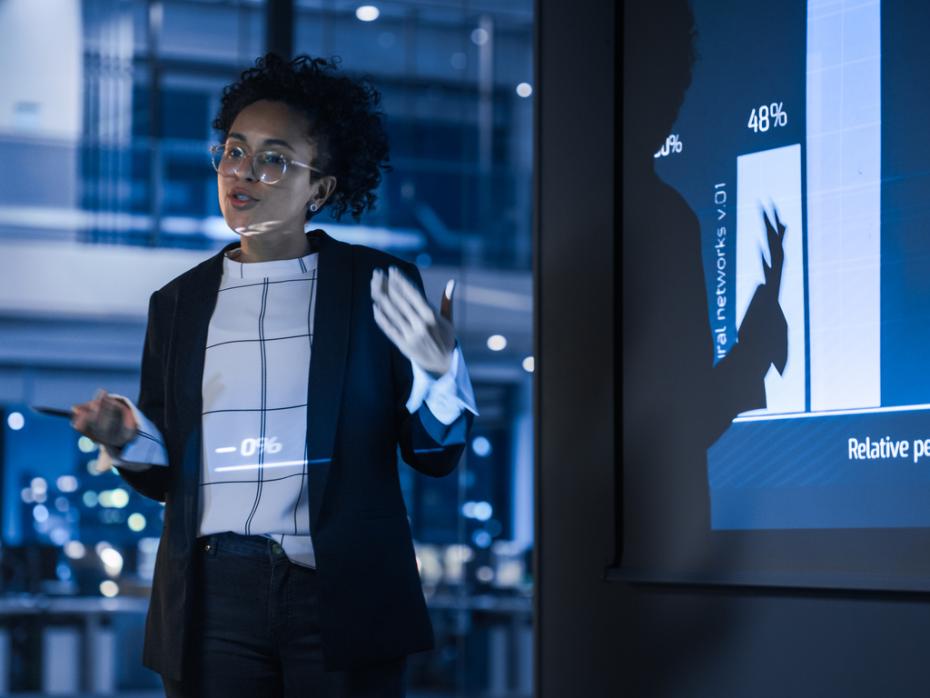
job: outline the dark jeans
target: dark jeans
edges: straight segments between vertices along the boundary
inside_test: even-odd
[[[317,571],[290,562],[279,545],[268,538],[225,533],[205,537],[198,541],[200,593],[200,616],[195,623],[195,640],[186,679],[181,683],[164,679],[166,694],[169,698],[283,698],[402,698],[405,694],[405,659],[347,672],[324,671],[319,622]]]

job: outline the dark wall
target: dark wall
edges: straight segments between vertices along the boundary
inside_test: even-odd
[[[604,579],[615,555],[615,462],[621,413],[613,356],[623,348],[617,321],[619,279],[613,274],[620,225],[619,71],[612,66],[619,52],[619,4],[595,0],[537,0],[536,57],[536,308],[537,568],[537,697],[550,698],[613,696],[772,697],[930,696],[930,603],[921,598],[693,587],[636,587]]]

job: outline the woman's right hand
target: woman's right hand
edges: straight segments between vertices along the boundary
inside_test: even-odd
[[[96,442],[104,445],[118,452],[122,447],[136,436],[138,426],[130,407],[120,399],[110,396],[104,389],[99,389],[92,400],[72,406],[72,415],[71,424],[75,430]]]

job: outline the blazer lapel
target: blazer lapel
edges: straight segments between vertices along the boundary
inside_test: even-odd
[[[312,239],[317,238],[319,246],[317,293],[307,401],[308,467],[309,500],[311,533],[315,534],[322,507],[326,485],[333,457],[335,435],[341,406],[350,332],[353,274],[351,246],[332,239],[319,229],[307,234]]]
[[[175,393],[177,397],[176,411],[179,416],[179,424],[185,435],[200,427],[202,414],[202,385],[206,345],[210,320],[216,304],[219,285],[222,273],[222,258],[226,250],[233,247],[234,243],[225,247],[221,252],[202,263],[184,281],[179,293],[175,322]]]
[[[182,280],[178,295],[174,334],[174,385],[175,405],[182,447],[181,488],[184,504],[184,521],[190,532],[187,539],[192,541],[197,529],[200,473],[202,454],[202,382],[209,323],[216,304],[225,251],[236,245],[232,242],[219,253],[204,261]]]

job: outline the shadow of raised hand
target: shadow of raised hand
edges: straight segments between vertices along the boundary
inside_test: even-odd
[[[762,208],[762,214],[769,250],[769,263],[763,254],[762,261],[765,282],[756,289],[739,330],[740,342],[745,342],[751,354],[756,356],[763,376],[768,370],[769,365],[774,365],[779,374],[783,373],[786,367],[788,351],[787,323],[779,302],[779,295],[784,263],[784,239],[787,228],[780,220],[776,209],[773,204],[774,225],[767,212]]]
[[[774,227],[763,207],[762,214],[766,230],[771,265],[767,264],[763,255],[763,264],[765,280],[765,285],[770,287],[777,302],[784,262],[784,238],[787,228],[780,220],[776,209],[773,204],[773,215],[775,222]]]

